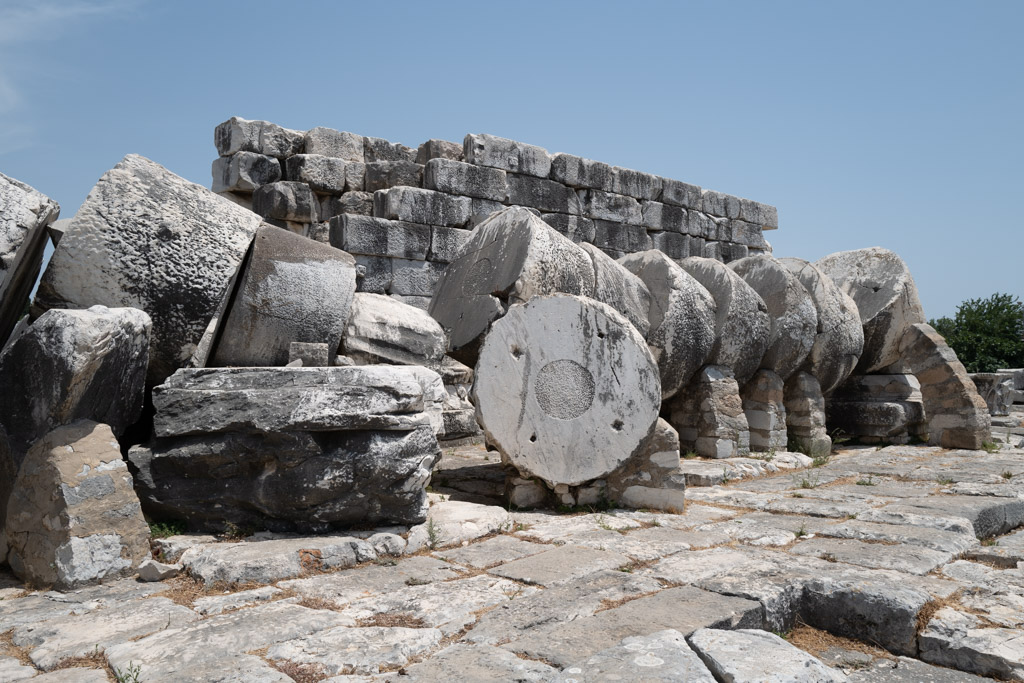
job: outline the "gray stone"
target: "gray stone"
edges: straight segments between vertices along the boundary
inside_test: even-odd
[[[707,214],[734,219],[739,218],[741,207],[739,198],[703,188],[702,193],[702,211]]]
[[[22,665],[16,657],[0,656],[0,680],[11,682],[34,677],[38,672],[35,667]],[[107,679],[105,673],[100,670],[95,670],[100,677],[96,679],[99,683],[106,683]]]
[[[642,205],[642,225],[651,230],[657,230],[668,231],[674,234],[679,233],[685,233],[688,225],[688,220],[686,210],[680,207],[653,201],[644,201]]]
[[[740,218],[745,221],[758,226],[766,230],[777,229],[778,225],[777,209],[775,207],[744,199],[740,199]]]
[[[787,432],[787,448],[799,451],[816,458],[821,457],[828,457],[832,450],[832,440],[827,431],[826,424],[825,402],[820,385],[815,376],[803,371],[799,371],[790,376],[784,387],[784,402]]]
[[[409,530],[407,552],[412,553],[425,547],[436,549],[464,544],[494,533],[508,531],[512,526],[512,516],[505,507],[494,505],[484,505],[463,501],[450,500],[445,497],[434,496],[428,511],[426,522]]]
[[[988,538],[1004,534],[1024,524],[1024,498],[1005,498],[981,496],[963,496],[947,495],[935,498],[909,498],[900,502],[900,508],[915,508],[920,510],[922,514],[932,514],[936,516],[953,516],[971,521],[974,534],[979,538]]]
[[[482,166],[486,166],[547,179],[551,168],[551,158],[547,151],[539,147],[487,134],[468,134],[464,140],[464,158],[466,162]]]
[[[986,624],[977,616],[947,606],[938,610],[919,636],[920,658],[927,662],[981,675],[1009,679],[1024,677],[1024,650],[1021,646],[1021,634],[1019,628],[985,628]]]
[[[619,260],[624,267],[642,280],[651,293],[651,303],[649,311],[650,330],[646,338],[660,369],[662,399],[670,398],[689,382],[693,375],[705,362],[713,347],[716,306],[708,291],[676,263],[660,252],[651,250],[626,256]]]
[[[396,681],[428,683],[449,678],[454,671],[464,681],[503,681],[522,683],[555,680],[558,670],[541,662],[522,659],[505,650],[490,646],[474,646],[458,643],[441,651],[427,660],[404,668]]]
[[[552,180],[513,173],[507,173],[508,203],[515,205],[533,207],[545,212],[553,212],[569,214],[578,214],[580,210],[579,198],[574,190]]]
[[[524,476],[537,476],[552,485],[577,485],[607,475],[629,458],[641,445],[657,420],[661,391],[656,365],[643,339],[623,317],[605,304],[567,294],[533,297],[527,304],[510,308],[507,315],[493,325],[480,353],[473,393],[479,421],[490,443],[500,450],[505,461],[517,467]],[[582,449],[589,454],[585,460],[574,456]],[[510,399],[521,408],[508,411]]]
[[[356,271],[354,259],[347,253],[268,225],[257,231],[227,316],[218,332],[218,340],[211,355],[210,365],[266,366],[283,365],[289,362],[289,345],[293,342],[326,343],[332,352],[338,348],[348,318],[355,289]]]
[[[447,340],[439,324],[424,311],[401,303],[389,297],[377,294],[359,293],[354,296],[352,311],[347,323],[343,343],[344,352],[355,360],[366,364],[379,362],[437,367],[446,351]]]
[[[272,645],[266,656],[271,660],[283,660],[305,664],[318,664],[327,674],[377,674],[382,668],[391,669],[407,664],[410,659],[433,649],[440,644],[442,633],[436,629],[393,627],[372,627],[358,628],[338,627],[299,639]]]
[[[432,297],[428,295],[406,295],[397,293],[388,295],[400,303],[407,305],[425,312],[428,311]],[[431,268],[431,283],[437,279],[434,275],[437,269]]]
[[[409,161],[379,161],[365,163],[365,190],[369,192],[400,186],[420,187],[423,185],[424,171],[423,165]]]
[[[289,157],[285,163],[287,181],[295,181],[307,184],[315,192],[319,194],[340,195],[346,190],[346,162],[340,158],[313,154],[300,154]]]
[[[363,137],[365,163],[380,162],[395,162],[402,161],[415,162],[417,151],[399,143],[394,143],[382,138]]]
[[[464,362],[475,363],[479,345],[489,324],[501,316],[509,305],[529,300],[533,296],[555,292],[592,296],[594,288],[594,266],[586,253],[524,208],[510,207],[478,226],[464,246],[461,255],[446,268],[436,288],[429,312],[449,334],[449,351]]]
[[[230,157],[219,157],[212,163],[212,189],[214,193],[231,192],[249,193],[265,184],[276,182],[282,179],[282,171],[280,162],[274,157],[252,152],[238,152]]]
[[[494,213],[502,211],[507,208],[504,204],[490,200],[475,198],[471,198],[471,215],[470,220],[466,227],[472,230],[490,218]],[[540,212],[529,207],[522,207],[538,216]]]
[[[892,365],[901,359],[899,344],[907,328],[916,323],[924,323],[925,319],[914,282],[905,263],[895,253],[878,247],[835,253],[821,259],[814,264],[827,275],[856,303],[864,331],[864,348],[856,368],[856,373],[865,374]]]
[[[393,259],[391,268],[392,272],[392,279],[389,291],[392,295],[398,295],[404,297],[431,297],[435,291],[445,269],[445,265],[428,261],[401,259]]]
[[[594,245],[608,252],[620,252],[624,254],[647,250],[652,248],[653,244],[652,238],[643,227],[636,225],[628,225],[613,221],[595,220],[594,224],[595,230]]]
[[[424,260],[427,256],[431,242],[431,228],[425,225],[359,215],[341,215],[330,220],[330,238],[332,246],[353,254],[420,260]]]
[[[319,536],[311,538],[257,538],[235,543],[216,543],[189,549],[182,555],[180,562],[190,575],[206,584],[226,583],[230,584],[254,582],[265,584],[299,577],[305,573],[350,567],[376,558],[376,553],[368,542],[348,536]]]
[[[653,232],[649,234],[654,248],[665,253],[671,258],[675,260],[684,259],[690,256],[690,249],[691,239],[688,235],[684,235],[673,232]]]
[[[51,308],[83,308],[96,304],[112,307],[133,306],[150,314],[153,323],[147,384],[154,387],[189,360],[219,304],[260,223],[259,216],[173,174],[145,158],[129,155],[101,178],[79,210],[54,253],[39,286],[34,306],[36,314]]]
[[[643,281],[592,244],[583,243],[579,245],[587,254],[593,263],[595,276],[595,284],[593,294],[594,299],[610,306],[627,318],[645,339],[650,330],[649,314],[651,303],[651,294]]]
[[[874,660],[874,665],[866,668],[858,661],[858,666],[849,675],[850,683],[920,683],[924,680],[928,683],[990,683],[996,679],[981,677],[953,669],[931,665],[908,657],[900,657],[894,661],[879,659]]]
[[[613,175],[612,192],[633,197],[642,200],[654,200],[660,197],[662,189],[662,181],[660,177],[634,170],[618,167],[613,167]]]
[[[439,226],[433,226],[431,230],[430,248],[427,255],[427,260],[439,263],[449,263],[457,259],[462,253],[464,247],[471,237],[471,231],[457,228],[451,228]]]
[[[461,568],[427,556],[413,556],[398,561],[394,564],[381,563],[293,580],[285,581],[278,584],[280,588],[295,592],[304,597],[319,598],[341,606],[373,596],[389,594],[408,586],[423,585],[448,581],[459,577],[464,572]]]
[[[609,192],[593,189],[579,190],[579,197],[582,214],[590,218],[610,221],[620,223],[626,223],[636,226],[642,225],[642,211],[640,203],[634,198]]]
[[[384,218],[423,224],[459,227],[469,222],[471,212],[471,199],[464,197],[457,197],[430,190],[407,187],[397,187],[379,191],[374,194],[374,215]]]
[[[767,247],[767,243],[763,237],[762,228],[758,225],[739,220],[734,219],[729,221],[729,227],[735,247],[745,247],[750,248],[763,249]]]
[[[222,613],[226,611],[247,607],[276,599],[284,593],[281,589],[270,586],[263,587],[222,595],[214,595],[198,598],[193,602],[193,609],[200,614],[205,616]]]
[[[393,279],[392,258],[361,255],[356,254],[355,257],[357,272],[356,292],[385,293],[391,288]]]
[[[827,666],[818,659],[782,639],[777,635],[763,631],[744,629],[729,631],[714,629],[700,629],[688,638],[691,647],[714,675],[717,680],[744,682],[800,683],[845,682],[848,678],[839,671]]]
[[[261,186],[253,194],[253,211],[265,219],[305,223],[316,222],[319,218],[319,201],[310,186],[303,182],[287,181],[280,181]]]
[[[615,681],[640,680],[655,683],[665,682],[714,683],[715,678],[695,653],[691,650],[682,634],[674,629],[669,629],[642,636],[625,638],[620,645],[599,652],[584,661],[567,667],[560,676],[551,679],[559,683],[576,683],[581,680],[590,681]]]
[[[182,568],[180,564],[167,564],[151,559],[146,559],[141,562],[138,569],[138,579],[145,582],[155,582],[162,581],[177,576],[180,572]]]
[[[505,171],[498,169],[466,163],[445,158],[435,158],[426,163],[424,175],[424,187],[442,192],[500,202],[504,202],[508,196],[508,187]]]
[[[304,133],[284,128],[270,122],[245,120],[239,117],[232,118],[216,126],[214,138],[216,148],[221,156],[228,156],[240,152],[254,152],[278,158],[283,158],[303,152]]]
[[[578,546],[567,545],[503,564],[490,570],[489,573],[523,583],[539,585],[547,587],[572,582],[599,571],[615,569],[630,564],[630,559],[625,555]]]
[[[461,144],[449,141],[437,139],[430,139],[419,146],[417,150],[416,163],[425,164],[434,159],[443,159],[457,161],[463,161],[463,148]]]
[[[697,186],[688,184],[677,180],[662,178],[662,192],[659,200],[664,203],[683,207],[690,209],[700,210],[702,206],[701,188]]]
[[[325,367],[332,364],[336,349],[332,349],[328,343],[290,342],[288,356],[288,365],[290,366],[297,361],[300,367]]]
[[[883,523],[854,519],[829,527],[828,535],[833,537],[855,539],[871,542],[885,542],[914,545],[943,552],[961,553],[977,545],[977,541],[972,534],[966,534],[934,528]]]
[[[1004,373],[985,373],[978,372],[969,374],[977,389],[979,394],[985,401],[991,416],[1008,416],[1010,407],[1013,403],[1013,379]]]
[[[324,197],[320,204],[320,212],[319,216],[323,221],[327,221],[334,217],[344,214],[353,214],[371,216],[373,211],[373,194],[361,191],[347,191],[341,195]]]
[[[750,445],[752,450],[759,451],[784,450],[788,444],[784,395],[784,383],[778,375],[770,370],[760,369],[741,389],[742,404],[750,432]]]
[[[442,559],[475,569],[488,569],[498,565],[549,550],[547,546],[518,539],[512,536],[501,535],[475,544],[435,554]]]
[[[85,310],[51,310],[45,313],[0,354],[0,382],[5,388],[0,394],[0,425],[6,432],[15,469],[32,443],[54,428],[78,419],[92,419],[109,425],[116,435],[121,435],[140,416],[144,396],[146,367],[149,356],[152,322],[144,312],[130,308],[108,309],[101,305]]]
[[[113,434],[108,426],[84,420],[54,430],[33,445],[21,465],[7,505],[6,534],[9,545],[8,563],[17,575],[31,585],[55,586],[60,589],[73,588],[132,573],[149,554],[148,540],[149,530],[132,487],[132,480]]]
[[[576,188],[592,188],[609,192],[613,191],[614,183],[614,173],[611,165],[567,154],[554,154],[551,159],[550,177],[554,180],[565,185]]]
[[[800,541],[790,549],[791,554],[815,557],[832,562],[843,562],[873,569],[889,569],[923,576],[953,559],[953,553],[949,551],[942,551],[911,545],[888,545],[880,543],[871,543],[848,539],[813,538]]]
[[[667,410],[671,423],[679,433],[680,449],[685,452],[692,451],[703,457],[718,459],[748,456],[750,448],[750,431],[739,391],[739,386],[727,367],[709,365],[702,368],[689,386],[663,406],[663,411]],[[704,483],[691,475],[698,474],[688,467],[685,477],[687,482]],[[715,464],[715,475],[725,471]]]
[[[317,127],[306,132],[304,136],[304,153],[322,155],[360,163],[364,161],[364,150],[363,137],[347,132],[340,132],[329,128]]]

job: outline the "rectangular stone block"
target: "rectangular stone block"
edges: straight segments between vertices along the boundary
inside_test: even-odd
[[[384,294],[390,289],[392,280],[391,258],[361,255],[357,254],[355,256],[357,270],[356,291],[361,292]]]
[[[281,180],[282,170],[279,161],[273,157],[252,152],[241,151],[229,156],[219,157],[212,163],[212,190],[217,193],[228,192],[251,192],[263,185]]]
[[[704,189],[702,192],[702,212],[717,216],[731,218],[739,218],[740,210],[740,202],[739,198],[719,192]]]
[[[421,310],[426,311],[429,309],[430,302],[432,297],[428,296],[403,295],[397,294],[391,294],[390,297],[404,304],[412,306]]]
[[[301,361],[301,367],[327,367],[336,349],[330,349],[328,343],[296,342],[291,342],[289,346],[289,353],[288,360],[289,366],[296,361]]]
[[[543,178],[550,176],[551,159],[547,151],[542,148],[508,139],[485,134],[469,134],[464,138],[463,149],[465,161],[482,166],[487,166],[517,173]]]
[[[686,233],[688,222],[686,210],[680,207],[653,201],[643,201],[642,206],[642,220],[641,225],[652,230],[660,230],[678,233]]]
[[[308,223],[318,221],[319,201],[309,186],[304,183],[298,182],[281,181],[261,186],[253,193],[253,211],[266,219],[273,219],[301,223]]]
[[[415,161],[420,164],[426,164],[431,160],[437,158],[458,161],[463,161],[463,147],[458,143],[437,139],[431,139],[419,145]]]
[[[639,226],[642,222],[642,211],[639,202],[634,198],[593,189],[578,190],[581,206],[581,213],[593,219],[626,223]]]
[[[354,214],[371,216],[373,211],[373,193],[355,191],[345,193],[339,196],[326,196],[321,201],[321,208],[320,219],[324,221],[343,214]]]
[[[427,260],[443,263],[448,263],[454,260],[472,233],[468,230],[436,226],[431,229],[431,242]]]
[[[394,143],[382,138],[364,137],[364,159],[366,163],[385,161],[404,161],[415,162],[417,151],[399,143]]]
[[[720,217],[711,217],[715,225],[714,238],[719,241],[726,242],[732,242],[732,230],[731,221],[728,219]]]
[[[304,144],[304,133],[284,128],[270,122],[245,120],[238,117],[234,117],[218,125],[215,130],[215,145],[220,156],[228,156],[242,151],[258,153],[280,158],[302,153]]]
[[[778,221],[776,207],[763,204],[746,199],[740,199],[740,219],[761,227],[763,229],[776,229]]]
[[[330,238],[332,246],[350,253],[374,256],[383,256],[407,259],[425,259],[430,248],[431,234],[430,226],[366,216],[346,214],[332,218],[330,222]]]
[[[636,225],[631,225],[609,221],[595,220],[595,236],[593,244],[603,250],[609,249],[626,253],[631,253],[648,250],[654,247],[651,238],[643,227]]]
[[[706,239],[715,239],[717,236],[717,227],[711,217],[699,211],[692,210],[687,212],[688,222],[688,233],[693,236],[700,237]]]
[[[423,166],[417,163],[406,161],[380,161],[365,163],[365,182],[364,189],[369,192],[401,186],[421,187],[423,183]]]
[[[508,204],[532,207],[545,212],[554,212],[570,214],[578,214],[580,210],[579,199],[576,192],[566,186],[551,180],[511,173],[507,175],[508,193]]]
[[[392,281],[390,293],[405,296],[432,296],[434,288],[444,269],[445,265],[428,261],[419,261],[399,259],[393,259],[392,264]]]
[[[348,162],[345,169],[346,175],[345,192],[362,191],[365,189],[365,171],[366,165],[361,162]]]
[[[468,197],[457,197],[430,190],[407,187],[397,187],[386,190],[378,190],[374,196],[374,215],[383,218],[432,225],[461,227],[469,221],[472,204]]]
[[[727,263],[747,257],[749,254],[749,248],[745,245],[733,243],[725,245],[723,252],[723,259],[725,263]]]
[[[625,195],[644,200],[654,200],[659,198],[662,190],[662,182],[660,177],[634,170],[618,167],[613,167],[613,193]]]
[[[664,203],[683,207],[690,209],[700,210],[702,206],[702,189],[698,186],[693,185],[676,180],[666,178],[662,178],[662,190],[660,201]]]
[[[552,158],[550,174],[551,179],[573,188],[590,188],[610,192],[614,190],[614,171],[610,165],[568,154],[555,154]]]
[[[317,194],[340,195],[346,190],[346,162],[342,159],[320,155],[300,154],[289,157],[285,162],[286,176],[287,180],[307,183]]]
[[[731,231],[732,241],[738,244],[752,247],[763,248],[766,243],[763,236],[761,227],[757,225],[741,220],[733,220],[731,223]]]
[[[505,171],[499,169],[471,164],[444,158],[435,158],[426,163],[423,187],[446,193],[500,202],[504,202],[509,194]]]
[[[689,236],[673,232],[656,232],[650,234],[654,248],[664,253],[674,259],[680,259],[689,257],[691,255],[689,249]]]
[[[709,258],[721,261],[723,260],[722,253],[722,243],[715,241],[709,241],[704,244],[703,251],[703,258]]]
[[[323,127],[318,127],[307,131],[304,137],[304,150],[306,154],[314,154],[362,163],[364,159],[364,145],[363,136]]]
[[[554,213],[541,214],[541,219],[557,231],[577,243],[584,242],[593,243],[595,236],[595,226],[593,220],[582,216]]]

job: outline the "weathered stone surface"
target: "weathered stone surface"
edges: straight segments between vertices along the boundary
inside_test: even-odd
[[[741,205],[739,198],[712,190],[702,189],[702,208],[703,212],[710,215],[735,219],[740,217]]]
[[[954,553],[909,545],[888,545],[881,543],[870,543],[849,539],[812,538],[798,542],[790,550],[793,554],[809,556],[830,561],[836,561],[876,569],[890,569],[916,575],[923,576],[952,559]]]
[[[920,656],[924,661],[986,676],[995,676],[1001,678],[1024,678],[1024,650],[1021,646],[1022,635],[1019,629],[1005,628],[986,628],[984,622],[977,616],[944,606],[936,613],[919,636]]]
[[[431,297],[446,267],[442,264],[426,261],[403,259],[393,259],[391,264],[392,278],[389,293],[402,297],[404,302],[409,303],[410,298],[415,301],[417,297],[424,298]]]
[[[770,370],[762,369],[756,372],[752,378],[741,390],[742,403],[750,433],[750,445],[752,450],[758,451],[785,450],[788,442],[784,396],[784,383],[778,375]]]
[[[0,657],[0,680],[12,682],[34,677],[38,672],[35,667],[23,665],[17,658],[4,656]],[[106,683],[107,680],[105,672],[101,670],[94,670],[98,676],[95,680],[99,683]]]
[[[254,152],[278,158],[283,158],[303,152],[304,136],[303,132],[283,128],[270,122],[257,120],[246,120],[239,117],[233,117],[216,127],[214,137],[215,146],[221,156],[228,156],[240,152]]]
[[[634,198],[619,194],[592,189],[579,190],[580,208],[581,213],[590,218],[638,226],[642,225],[642,211],[640,203]]]
[[[548,586],[563,584],[603,570],[615,569],[629,564],[630,559],[624,555],[612,552],[596,550],[584,547],[567,545],[524,558],[512,561],[490,570],[491,574],[529,584]]]
[[[652,201],[644,201],[642,205],[642,225],[650,230],[663,231],[668,231],[673,234],[686,233],[688,221],[685,209],[675,206]]]
[[[484,505],[463,501],[449,500],[444,497],[431,494],[432,498],[427,517],[427,521],[410,529],[408,536],[407,552],[415,552],[425,547],[435,549],[460,545],[500,531],[507,531],[512,525],[512,516],[506,508],[496,505]]]
[[[890,375],[852,375],[826,399],[826,415],[828,427],[850,437],[868,440],[883,440],[889,443],[906,443],[912,438],[917,438],[928,433],[920,384],[913,374],[894,374]]]
[[[825,402],[820,385],[816,377],[804,371],[799,371],[790,376],[784,386],[784,405],[786,417],[787,437],[787,449],[804,453],[813,457],[827,457],[832,449],[832,440],[827,431],[826,424]]]
[[[547,546],[518,539],[512,536],[502,535],[468,546],[442,552],[434,553],[439,557],[447,561],[452,562],[475,569],[488,569],[497,565],[540,553],[549,549]]]
[[[552,680],[558,683],[575,683],[580,680],[591,681],[648,681],[654,683],[676,681],[695,683],[714,683],[716,679],[688,645],[683,635],[678,630],[669,629],[648,635],[625,638],[620,645],[599,652],[584,661],[570,666],[563,670],[562,674]]]
[[[653,248],[653,241],[649,233],[641,226],[623,224],[615,221],[601,220],[594,220],[594,226],[595,232],[594,245],[603,250],[616,259],[628,253],[644,251]]]
[[[522,659],[507,651],[491,646],[474,646],[458,643],[441,651],[426,661],[404,667],[397,681],[412,683],[428,683],[449,678],[456,671],[458,677],[467,681],[511,681],[522,683],[555,680],[558,670],[541,662]]]
[[[865,374],[892,365],[901,359],[899,344],[909,326],[926,322],[914,282],[906,265],[898,255],[879,246],[852,251],[838,252],[821,259],[813,264],[828,276],[856,303],[864,331],[864,348],[856,368],[856,373]]]
[[[661,381],[662,399],[670,398],[689,382],[693,375],[705,362],[713,347],[716,309],[715,303],[708,291],[676,263],[660,252],[652,250],[628,255],[619,259],[619,263],[643,281],[651,295],[649,314],[650,330],[646,339],[658,364]]]
[[[431,229],[428,225],[417,224],[359,215],[341,215],[330,220],[330,238],[332,246],[353,254],[421,260],[426,258],[431,242]]]
[[[592,188],[609,192],[613,191],[614,173],[610,165],[568,154],[559,153],[552,156],[551,161],[550,177],[554,180],[565,185],[576,188]]]
[[[439,226],[432,226],[431,231],[430,246],[427,256],[427,260],[440,263],[449,263],[455,260],[461,255],[465,245],[471,237],[471,231],[462,229]]]
[[[446,158],[434,158],[427,162],[424,173],[424,187],[446,193],[502,202],[508,198],[508,187],[505,170],[456,161]]]
[[[317,127],[306,132],[304,136],[304,153],[322,155],[360,163],[364,161],[364,150],[363,137],[347,132],[340,132],[326,127]]]
[[[743,386],[760,366],[761,360],[769,345],[772,324],[767,307],[759,295],[733,269],[716,260],[697,257],[691,257],[680,262],[682,268],[708,290],[716,304],[715,329],[715,342],[706,362],[711,365],[724,365],[731,369],[738,384]]]
[[[449,351],[464,362],[475,363],[482,337],[491,323],[502,315],[508,306],[527,301],[533,296],[556,292],[592,296],[594,289],[594,268],[591,260],[584,251],[525,209],[512,207],[493,216],[475,229],[458,257],[446,268],[437,285],[429,312],[441,325],[449,336]]]
[[[331,365],[336,353],[336,349],[331,349],[328,343],[296,342],[290,342],[288,356],[288,367],[298,362],[298,367],[325,367]]]
[[[85,310],[52,310],[45,313],[0,355],[0,383],[5,388],[0,394],[0,426],[7,432],[15,469],[32,443],[54,428],[78,419],[91,419],[108,424],[118,436],[139,417],[142,407],[152,324],[148,315],[132,308],[108,309],[101,305]]]
[[[344,352],[355,360],[370,364],[380,362],[435,367],[439,365],[445,353],[447,340],[439,324],[426,312],[379,294],[357,293],[354,298],[351,314],[348,319],[343,342]]]
[[[553,486],[558,484],[577,485],[610,473],[637,450],[656,422],[661,394],[656,365],[642,338],[623,317],[606,305],[576,296],[554,295],[533,298],[524,305],[510,308],[508,314],[493,326],[485,342],[477,365],[474,398],[479,421],[489,441],[501,451],[503,458],[527,476],[537,476]],[[574,456],[582,448],[589,454],[584,461]],[[510,396],[519,409],[508,411]]]
[[[766,305],[771,321],[770,342],[759,367],[775,372],[784,381],[803,364],[810,352],[816,338],[818,323],[817,313],[813,299],[803,285],[784,265],[769,256],[752,256],[730,263],[729,267],[742,277],[760,296]]]
[[[732,631],[713,629],[701,629],[690,635],[689,644],[714,675],[716,680],[741,681],[787,682],[800,683],[846,682],[847,677],[839,671],[827,666],[818,659],[787,642],[775,634],[757,630],[743,629]]]
[[[463,147],[460,143],[437,139],[430,139],[419,146],[417,150],[416,163],[425,164],[434,159],[444,159],[456,161],[463,161]]]
[[[697,186],[688,184],[680,181],[666,178],[662,178],[662,193],[658,201],[700,211],[702,205],[701,188]]]
[[[1010,407],[1013,403],[1013,379],[1006,373],[969,373],[970,378],[974,382],[979,394],[986,403],[991,416],[1008,416]]]
[[[785,258],[778,261],[798,279],[810,295],[817,311],[817,335],[802,368],[818,379],[823,394],[828,395],[852,373],[863,351],[864,343],[864,333],[856,303],[834,283],[832,279],[814,265],[801,259]]]
[[[643,337],[647,336],[650,330],[649,314],[651,303],[651,294],[642,280],[592,244],[583,243],[579,245],[592,260],[595,274],[595,284],[592,298],[610,306],[626,317]]]
[[[579,198],[574,190],[552,180],[514,173],[507,173],[508,203],[518,205],[533,207],[545,212],[555,212],[569,214],[578,214],[580,210]]]
[[[702,457],[718,459],[725,458],[744,457],[750,453],[750,431],[736,380],[730,376],[729,368],[709,365],[702,368],[689,386],[674,397],[671,402],[665,404],[671,423],[679,432],[680,448],[683,452],[694,452]]]
[[[33,445],[21,464],[7,507],[6,534],[10,546],[8,561],[17,575],[30,584],[68,589],[132,573],[149,554],[148,540],[149,530],[132,487],[132,480],[113,434],[108,426],[84,420],[54,430]]]
[[[424,169],[423,165],[409,161],[379,161],[366,163],[365,168],[365,190],[369,192],[400,186],[420,187],[423,185]]]
[[[435,648],[441,642],[442,634],[438,629],[428,629],[397,627],[375,627],[357,628],[339,627],[296,640],[283,642],[271,647],[266,657],[271,660],[284,660],[306,664],[315,662],[329,674],[376,674],[383,668],[400,667],[408,662],[410,658]]]
[[[319,201],[310,186],[304,182],[290,181],[280,181],[261,186],[253,194],[253,211],[265,219],[303,223],[311,223],[319,220]]]
[[[363,137],[365,163],[380,162],[415,161],[417,151],[399,143],[395,143],[382,138]]]
[[[747,222],[754,224],[766,230],[777,229],[778,225],[777,207],[775,207],[740,198],[740,218]]]
[[[276,599],[284,592],[280,589],[271,585],[224,595],[212,595],[196,599],[193,603],[193,609],[200,614],[205,616],[222,613],[226,611],[247,607]]]
[[[634,170],[620,167],[613,167],[613,175],[612,192],[644,200],[653,200],[659,198],[662,190],[662,181],[660,177]]]
[[[177,564],[167,564],[151,559],[147,559],[142,561],[139,566],[138,577],[140,581],[149,582],[153,582],[162,581],[178,575],[181,570],[181,565]]]
[[[374,194],[374,215],[383,218],[423,224],[460,227],[469,221],[471,213],[471,199],[464,197],[458,197],[430,190],[410,187],[397,187],[386,190],[380,190]]]
[[[219,340],[213,351],[210,365],[269,366],[287,364],[289,356],[289,345],[293,342],[326,343],[332,351],[338,348],[348,319],[355,290],[356,272],[354,259],[347,253],[271,226],[266,226],[257,231],[250,255],[244,267],[238,289],[226,318],[219,331]]]
[[[287,180],[305,183],[315,192],[320,194],[339,195],[346,190],[346,161],[335,157],[313,154],[298,154],[288,158],[285,163],[286,175]]]
[[[229,192],[237,192],[248,193],[265,184],[276,182],[282,179],[282,166],[276,158],[252,152],[238,152],[231,156],[217,158],[212,165],[212,191],[216,193]]]
[[[393,278],[392,259],[385,257],[366,256],[356,254],[355,259],[357,266],[357,292],[386,293],[392,286]]]
[[[373,194],[361,191],[347,191],[339,196],[328,196],[323,198],[320,205],[320,217],[322,221],[327,221],[336,216],[344,214],[354,214],[366,216],[372,216],[373,210]]]
[[[464,140],[464,158],[466,162],[482,166],[486,166],[547,179],[551,166],[551,158],[546,150],[539,147],[487,134],[468,134]]]
[[[257,535],[245,541],[236,543],[216,543],[189,549],[182,555],[180,562],[192,576],[207,584],[256,582],[267,583],[296,578],[307,572],[345,568],[377,558],[376,552],[367,541],[345,536],[319,536],[311,538],[261,538]]]
[[[150,314],[153,323],[147,384],[154,386],[187,363],[217,308],[261,221],[258,216],[199,186],[188,182],[140,156],[129,155],[101,178],[79,210],[54,253],[40,283],[34,306],[34,315],[51,308],[83,308],[97,304],[113,307],[130,306]]]

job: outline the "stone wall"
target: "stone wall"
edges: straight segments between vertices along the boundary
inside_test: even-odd
[[[213,162],[213,190],[261,214],[268,221],[353,253],[362,269],[358,291],[389,294],[410,304],[426,307],[436,282],[475,226],[493,212],[511,204],[527,207],[573,241],[592,243],[613,257],[656,247],[675,260],[698,255],[726,262],[772,250],[761,232],[777,228],[776,208],[674,180],[560,153],[551,154],[539,147],[488,135],[468,134],[462,144],[432,139],[415,149],[385,140],[320,127],[304,132],[285,129],[272,123],[234,118],[217,126],[214,138],[220,157]]]

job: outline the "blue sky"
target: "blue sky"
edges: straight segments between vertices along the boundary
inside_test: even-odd
[[[834,251],[879,245],[895,250],[910,264],[928,317],[951,315],[960,301],[1004,291],[1024,298],[1024,52],[1021,48],[1024,2],[476,2],[150,2],[140,0],[0,0],[0,171],[29,183],[61,203],[63,217],[71,217],[97,179],[127,153],[141,153],[189,179],[209,187],[215,125],[233,115],[266,119],[296,129],[327,126],[415,145],[431,137],[460,141],[467,132],[490,133],[694,183],[778,206],[781,229],[768,234],[777,255],[815,259]]]

